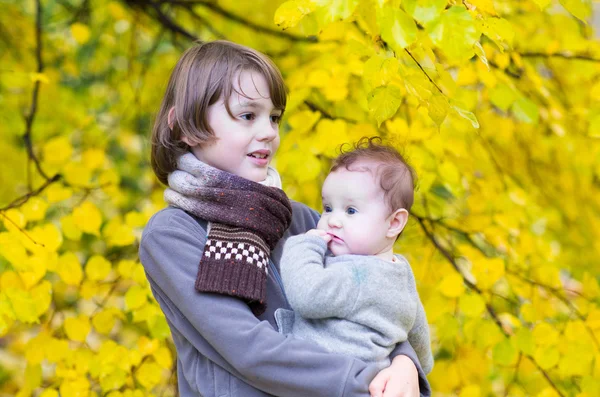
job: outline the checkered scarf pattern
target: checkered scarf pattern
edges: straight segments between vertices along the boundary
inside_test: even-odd
[[[290,201],[281,189],[260,184],[210,166],[200,161],[192,153],[186,153],[177,160],[178,169],[168,176],[169,188],[165,190],[165,199],[169,205],[178,207],[209,222],[207,241],[200,261],[195,287],[198,291],[219,293],[239,297],[247,302],[255,315],[261,315],[266,308],[266,285],[270,253],[291,223],[292,212]]]

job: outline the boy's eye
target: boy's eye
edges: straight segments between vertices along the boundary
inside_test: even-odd
[[[347,214],[352,215],[358,212],[357,211],[355,208],[350,207],[346,210]]]
[[[328,213],[331,212],[332,212],[332,208],[330,206],[326,205],[324,207],[324,212]]]
[[[281,120],[281,115],[271,115],[270,118],[271,116],[271,121],[274,123],[279,124],[279,123]]]
[[[244,120],[249,121],[250,121],[254,119],[254,114],[252,113],[246,113],[239,116]]]

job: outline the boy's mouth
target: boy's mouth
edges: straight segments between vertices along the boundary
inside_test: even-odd
[[[259,159],[265,159],[269,157],[270,153],[270,151],[268,150],[260,150],[249,153],[247,156]]]

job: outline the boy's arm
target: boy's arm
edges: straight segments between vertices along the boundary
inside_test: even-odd
[[[140,258],[152,284],[153,290],[170,324],[202,355],[254,387],[273,395],[296,397],[313,396],[368,397],[367,385],[375,375],[376,367],[350,357],[330,353],[313,343],[281,335],[265,321],[259,321],[242,300],[229,296],[207,293],[198,293],[194,288],[197,269],[205,241],[204,231],[200,230],[193,220],[175,216],[161,227],[147,228],[140,244]],[[185,355],[180,358],[189,370],[193,365],[194,355]]]
[[[358,297],[358,286],[354,281],[352,266],[324,267],[324,260],[327,244],[321,237],[306,234],[289,238],[285,244],[280,264],[282,279],[287,296],[291,306],[301,317],[312,319],[334,317],[345,317],[353,307]]]

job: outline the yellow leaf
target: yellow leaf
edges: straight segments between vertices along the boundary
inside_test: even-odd
[[[116,317],[114,311],[109,309],[110,310],[103,310],[96,314],[92,319],[92,323],[94,327],[98,332],[102,334],[107,335],[111,332],[114,326],[116,321]]]
[[[91,170],[95,170],[102,167],[106,160],[105,150],[99,149],[93,148],[95,149],[88,149],[83,152],[82,157],[82,162],[85,167]]]
[[[495,258],[489,258],[478,260],[473,263],[472,272],[476,279],[476,284],[482,289],[491,289],[498,280],[504,276],[505,272],[505,263],[503,259]]]
[[[57,251],[63,243],[63,238],[61,232],[54,224],[48,223],[38,226],[37,226],[29,232],[29,239],[25,236],[21,236],[23,244],[32,252],[37,254],[42,253],[52,253]]]
[[[38,317],[44,314],[49,308],[52,301],[52,286],[49,281],[44,280],[40,284],[33,288],[32,288],[30,292],[36,308],[36,314]]]
[[[88,380],[84,377],[79,377],[75,379],[64,379],[60,386],[59,390],[61,396],[78,397],[88,397],[89,395],[90,385]]]
[[[79,206],[74,208],[73,213],[73,218],[75,226],[83,232],[99,236],[99,231],[102,221],[102,216],[100,212],[96,206],[92,202],[86,201]]]
[[[48,140],[44,145],[42,149],[43,159],[44,162],[52,165],[59,166],[64,164],[72,157],[73,148],[68,137],[62,135],[55,138]]]
[[[276,10],[274,17],[274,23],[284,30],[295,26],[308,14],[315,10],[316,4],[310,0],[292,0],[282,3]]]
[[[465,289],[462,276],[456,272],[452,272],[443,278],[439,286],[439,291],[444,295],[450,298],[456,298],[462,295]]]
[[[402,100],[402,93],[400,89],[394,85],[389,85],[387,86],[377,87],[368,95],[368,107],[370,116],[377,121],[378,126],[380,126],[382,122],[392,117],[396,112],[399,107]]]
[[[43,199],[39,197],[32,197],[20,208],[27,221],[38,221],[44,219],[48,206],[47,202]]]
[[[30,292],[12,287],[6,289],[3,287],[12,307],[17,320],[26,323],[37,323],[39,318],[35,300],[33,298]]]
[[[87,278],[93,281],[101,281],[105,279],[109,275],[112,268],[110,262],[103,257],[98,255],[95,255],[89,259],[86,265],[85,271]]]
[[[73,196],[73,190],[61,184],[55,183],[48,187],[45,191],[45,196],[49,203],[54,203],[58,202],[63,201]]]
[[[31,363],[28,363],[25,370],[25,386],[32,390],[35,389],[41,385],[42,379],[42,368],[39,363],[35,364]]]
[[[126,246],[130,245],[135,242],[135,236],[131,227],[123,223],[121,217],[114,217],[103,227],[102,233],[107,242],[109,246]]]
[[[4,218],[3,221],[5,228],[9,231],[18,231],[18,228],[24,229],[27,222],[26,218],[24,214],[18,210],[13,208],[1,213],[0,214]]]
[[[125,219],[125,223],[128,227],[132,228],[141,227],[145,226],[148,220],[148,218],[142,213],[134,211],[133,211],[126,213]]]
[[[154,353],[159,347],[160,342],[159,341],[155,339],[151,339],[145,336],[141,336],[138,340],[137,346],[142,356],[146,356]]]
[[[41,397],[59,397],[58,391],[54,389],[44,389],[40,395],[38,396]]]
[[[82,235],[82,231],[75,226],[75,220],[72,213],[61,218],[60,222],[61,224],[61,228],[65,236],[69,239],[75,241],[79,241]]]
[[[71,252],[67,252],[59,257],[57,265],[57,272],[64,282],[69,285],[79,285],[83,277],[83,272],[79,260],[75,254]]]
[[[120,260],[117,266],[117,270],[120,276],[125,279],[130,279],[133,271],[136,264],[136,262],[132,260]]]
[[[481,389],[479,385],[475,385],[474,384],[463,387],[459,395],[459,397],[481,397]]]
[[[542,369],[547,370],[557,365],[559,361],[560,355],[559,350],[555,347],[543,347],[541,346],[536,349],[534,356],[536,361]]]
[[[127,378],[127,372],[120,368],[116,368],[116,369],[105,375],[100,378],[100,384],[103,391],[104,392],[115,389],[118,389],[125,385]]]
[[[155,363],[150,361],[146,361],[138,368],[135,375],[138,381],[145,389],[150,390],[161,381],[161,377],[162,369]]]
[[[570,13],[576,17],[582,22],[587,24],[588,20],[592,13],[592,8],[590,0],[560,0],[560,2]]]
[[[81,315],[75,318],[73,317],[65,319],[64,324],[64,328],[67,336],[70,340],[84,342],[91,329],[90,319],[85,315]]]
[[[162,367],[166,369],[171,369],[171,368],[173,364],[173,360],[171,352],[168,348],[163,346],[164,347],[160,347],[155,351],[152,354],[157,363],[158,364]]]
[[[137,285],[135,285],[130,288],[125,295],[125,301],[127,310],[132,310],[137,309],[147,303],[147,294],[145,290],[141,287]]]
[[[84,187],[88,185],[92,175],[91,171],[82,164],[78,162],[71,161],[64,166],[63,171],[63,175],[66,181],[67,182],[72,185]]]
[[[492,15],[496,15],[496,11],[492,0],[469,0],[468,2],[477,7],[478,10],[485,12]]]
[[[8,261],[17,269],[23,269],[26,264],[28,256],[24,246],[22,245],[20,240],[12,234],[7,232],[0,232],[0,255],[4,257]]]
[[[533,331],[533,337],[537,346],[544,347],[553,346],[558,343],[559,335],[557,330],[549,324],[545,322],[543,322],[536,325]]]
[[[473,294],[465,294],[460,297],[459,303],[459,307],[461,311],[467,316],[472,317],[478,317],[482,315],[485,310],[485,303],[483,299],[477,294],[471,293]]]
[[[71,25],[71,33],[74,39],[80,44],[84,44],[89,41],[90,36],[91,34],[90,30],[88,26],[78,22]]]

